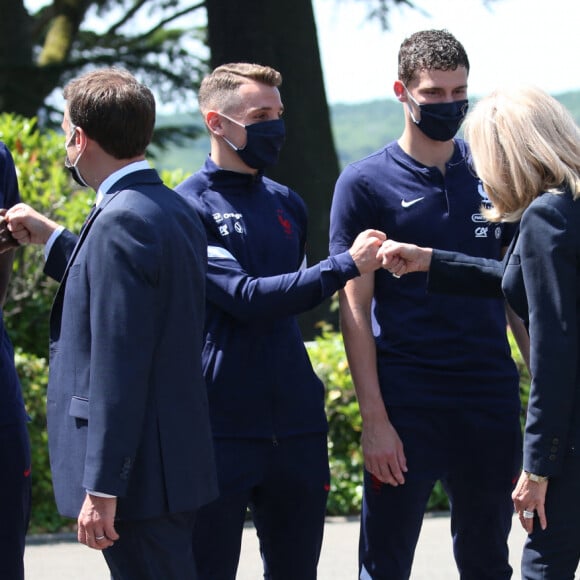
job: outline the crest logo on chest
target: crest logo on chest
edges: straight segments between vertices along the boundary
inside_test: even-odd
[[[293,232],[292,225],[291,221],[286,217],[282,209],[277,209],[277,217],[280,224],[281,225],[286,236],[292,236]]]

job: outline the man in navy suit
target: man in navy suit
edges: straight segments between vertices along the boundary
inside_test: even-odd
[[[163,185],[157,173],[149,167],[144,155],[153,133],[156,105],[150,91],[125,70],[103,69],[78,77],[64,88],[66,104],[62,126],[66,137],[66,165],[77,181],[97,191],[95,208],[78,237],[25,206],[15,206],[8,217],[13,234],[20,242],[47,243],[46,273],[62,282],[52,308],[50,324],[50,371],[47,402],[49,445],[55,494],[60,514],[78,519],[78,540],[90,547],[102,550],[114,579],[196,579],[191,537],[196,508],[216,497],[216,481],[205,388],[201,370],[201,348],[205,294],[206,238],[199,219],[183,199]]]

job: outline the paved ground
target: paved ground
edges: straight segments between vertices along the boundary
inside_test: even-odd
[[[25,559],[27,580],[109,580],[108,571],[101,554],[69,539],[64,541],[62,537],[49,541],[45,538],[32,537],[27,548]],[[456,580],[458,576],[452,556],[449,529],[449,517],[445,515],[428,516],[425,519],[415,559],[411,580]],[[324,542],[319,567],[318,580],[356,580],[358,532],[358,518],[329,518],[326,525]],[[255,532],[251,525],[244,530],[241,560],[237,580],[259,580],[262,576]],[[514,518],[510,541],[510,561],[514,569],[514,580],[520,578],[519,560],[525,536],[518,520]]]

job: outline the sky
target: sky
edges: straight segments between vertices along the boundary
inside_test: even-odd
[[[414,0],[430,17],[410,8],[394,6],[390,11],[390,30],[382,31],[379,23],[367,20],[368,6],[360,0],[313,0],[328,103],[356,103],[393,96],[392,87],[397,75],[397,54],[401,42],[415,31],[433,28],[446,28],[464,45],[470,61],[469,92],[471,96],[484,96],[499,85],[534,84],[553,95],[572,90],[580,90],[580,24],[578,0],[497,0],[485,6],[483,0]]]

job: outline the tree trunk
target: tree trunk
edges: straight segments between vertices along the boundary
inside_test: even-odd
[[[339,172],[339,164],[333,140],[325,91],[314,17],[311,0],[253,0],[247,3],[236,0],[207,0],[208,34],[212,67],[229,62],[253,62],[271,66],[280,71],[283,77],[281,93],[285,109],[287,136],[279,165],[267,172],[269,176],[292,188],[303,197],[309,210],[308,263],[313,264],[328,256],[328,233],[330,204],[335,182]],[[316,334],[315,323],[331,318],[328,302],[301,317],[301,326],[306,339]]]
[[[33,20],[26,10],[23,0],[3,0],[0,15],[0,110],[19,114],[28,117],[36,116],[48,96],[59,83],[63,72],[68,67],[67,62],[72,44],[92,0],[69,0],[62,2],[55,0],[53,5],[44,9],[50,12],[50,18],[47,22],[46,35],[37,61],[33,50],[36,40]]]
[[[22,88],[28,85],[21,83],[28,78],[34,78],[32,62],[31,20],[25,8],[22,0],[2,0],[2,6],[0,10],[0,111],[21,112],[30,116],[36,114],[36,108],[30,108],[30,101],[37,102],[35,97],[27,95],[28,91]]]

